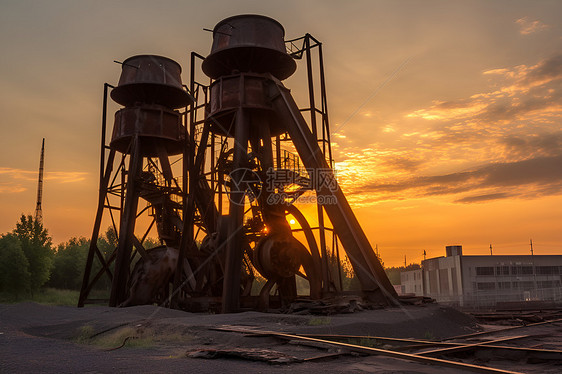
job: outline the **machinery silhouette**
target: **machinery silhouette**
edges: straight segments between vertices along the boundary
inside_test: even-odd
[[[321,43],[310,35],[285,42],[283,25],[268,17],[256,15],[239,15],[222,20],[214,28],[211,52],[206,58],[192,51],[189,88],[182,85],[180,65],[166,57],[147,55],[135,56],[123,61],[120,82],[110,93],[114,101],[125,106],[116,113],[111,142],[105,142],[108,83],[104,87],[99,203],[78,306],[98,301],[88,296],[102,275],[111,278],[110,306],[123,306],[157,302],[191,311],[214,310],[228,312],[250,309],[262,310],[289,304],[299,297],[319,299],[343,293],[340,264],[340,244],[349,259],[361,287],[360,294],[370,302],[386,305],[396,302],[396,294],[337,182],[333,169],[327,99]],[[308,105],[301,109],[282,82],[297,70],[297,61],[305,61]],[[103,219],[109,219],[119,238],[115,251],[104,255],[96,245]],[[149,250],[144,249],[143,241],[155,226],[163,246]],[[306,296],[297,293],[297,277],[307,280]],[[303,201],[314,202],[314,215],[301,213]],[[198,80],[201,70],[208,78]],[[95,272],[94,260],[101,264]]]

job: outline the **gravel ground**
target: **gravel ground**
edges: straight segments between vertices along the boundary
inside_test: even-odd
[[[351,314],[324,317],[248,312],[233,314],[196,314],[150,306],[124,308],[94,307],[80,308],[40,305],[31,302],[12,305],[0,305],[0,373],[131,373],[191,372],[204,373],[289,373],[370,373],[448,373],[465,371],[422,364],[378,356],[344,356],[312,362],[303,362],[279,365],[233,358],[207,359],[187,357],[186,352],[204,349],[261,348],[283,353],[301,359],[317,357],[328,353],[323,349],[286,343],[273,337],[248,337],[238,333],[212,330],[216,327],[226,325],[290,333],[336,334],[433,339],[449,337],[477,331],[479,327],[472,318],[455,310],[435,304],[358,312]],[[131,337],[124,347],[118,348],[127,337]]]

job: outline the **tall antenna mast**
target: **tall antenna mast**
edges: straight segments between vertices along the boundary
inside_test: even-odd
[[[44,161],[44,148],[45,138],[43,138],[41,151],[39,171],[38,184],[37,200],[35,214],[35,220],[38,222],[42,222],[42,195],[43,183]]]

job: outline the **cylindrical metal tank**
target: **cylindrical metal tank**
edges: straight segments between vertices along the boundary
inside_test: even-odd
[[[269,73],[281,80],[286,78],[293,74],[296,69],[296,62],[286,51],[284,39],[284,30],[281,24],[275,20],[261,15],[238,15],[223,20],[216,25],[213,31],[213,42],[211,52],[207,58],[203,61],[202,68],[206,75],[214,79],[224,75],[228,75],[239,72]]]
[[[157,147],[162,146],[166,151],[168,155],[174,155],[179,154],[183,151],[184,127],[181,122],[181,114],[178,112],[159,105],[143,105],[123,108],[115,113],[115,120],[110,147],[122,153],[130,153],[129,146],[133,137],[138,134],[141,142],[142,157],[154,157],[158,155]]]
[[[181,67],[177,62],[165,57],[153,55],[138,55],[126,59],[122,64],[122,70],[118,86],[112,90],[111,96],[114,101],[125,106],[132,106],[139,103],[154,104],[164,105],[170,108],[180,108],[189,105],[192,101],[190,95],[184,90],[181,80]]]
[[[235,123],[234,118],[237,109],[241,108],[250,109],[252,113],[253,122],[259,122],[267,121],[270,128],[271,136],[275,136],[285,132],[268,99],[266,88],[266,81],[270,81],[266,76],[258,74],[240,74],[238,75],[224,76],[217,79],[210,85],[210,99],[207,108],[207,120],[210,124],[212,131],[218,134],[228,136],[234,136]],[[250,133],[256,128],[255,126],[261,124],[255,123],[251,125]]]

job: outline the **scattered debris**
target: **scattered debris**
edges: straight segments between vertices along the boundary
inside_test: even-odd
[[[314,315],[327,315],[352,313],[369,309],[376,309],[373,305],[364,301],[358,296],[351,297],[342,297],[318,300],[302,299],[298,299],[291,303],[286,312],[290,314],[303,315],[313,314]]]
[[[432,298],[424,296],[404,295],[402,296],[398,296],[398,300],[403,304],[414,305],[420,305],[430,303],[435,303],[436,300]]]
[[[327,344],[339,347],[361,353],[391,357],[429,364],[486,373],[494,373],[515,374],[519,372],[497,369],[485,366],[470,364],[462,362],[441,359],[423,356],[423,355],[398,352],[390,350],[363,346],[313,338],[303,336],[270,331],[261,331],[264,335],[277,337],[288,341],[297,340]],[[231,329],[225,328],[216,328],[216,330],[239,332],[246,332],[252,334],[260,334],[260,331],[254,329],[246,329],[240,326]]]
[[[254,348],[226,348],[224,349],[199,349],[187,352],[186,355],[192,358],[198,358],[213,359],[223,357],[229,357],[240,358],[255,361],[264,361],[273,364],[286,364],[304,361],[298,358],[274,350]]]
[[[485,312],[471,312],[470,314],[474,316],[480,323],[491,323],[499,325],[517,326],[532,323],[562,319],[562,310],[558,310],[517,310],[507,311]]]

